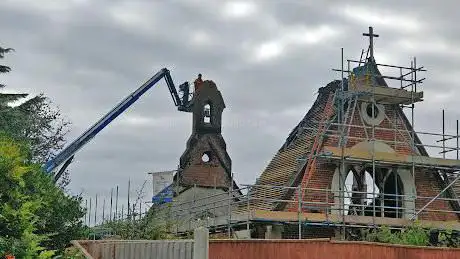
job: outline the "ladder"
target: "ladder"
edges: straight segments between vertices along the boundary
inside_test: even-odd
[[[301,185],[302,191],[301,200],[304,200],[305,193],[305,189],[308,185],[309,181],[314,173],[316,169],[316,159],[321,150],[323,142],[324,136],[329,125],[328,121],[334,113],[334,105],[336,93],[330,93],[327,101],[321,121],[318,126],[318,131],[313,143],[312,147],[305,170],[305,172],[302,178]]]

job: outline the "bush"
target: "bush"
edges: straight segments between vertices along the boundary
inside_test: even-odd
[[[30,162],[31,155],[30,150],[27,146],[13,141],[7,136],[0,132],[0,256],[7,254],[12,254],[17,258],[49,258],[64,251],[70,240],[79,238],[84,236],[85,230],[82,225],[81,219],[85,213],[80,205],[81,199],[77,197],[70,197],[54,184],[52,177],[44,173],[40,165]]]
[[[361,236],[363,241],[408,245],[423,246],[433,246],[456,247],[460,247],[460,236],[456,233],[450,230],[441,231],[426,229],[421,226],[418,222],[414,222],[413,224],[401,230],[395,229],[390,229],[389,227],[385,226],[375,229],[366,229],[361,231]],[[432,238],[434,233],[434,240],[430,240],[430,236]]]

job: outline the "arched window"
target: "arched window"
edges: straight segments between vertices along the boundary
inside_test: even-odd
[[[207,124],[211,123],[211,107],[209,103],[208,103],[204,105],[204,111],[203,109],[204,114],[203,119],[204,123]]]
[[[348,214],[352,214],[349,212],[350,206],[350,205],[352,202],[352,197],[354,194],[353,192],[352,194],[354,178],[354,174],[352,170],[350,170],[347,175],[345,180],[344,191],[344,213],[350,215]]]
[[[366,168],[358,172],[351,170],[348,173],[343,187],[344,195],[344,205],[343,210],[346,215],[359,215],[383,217],[400,218],[402,217],[403,200],[401,196],[403,193],[403,185],[401,179],[397,173],[389,169],[383,168],[376,168],[374,173],[372,173],[372,168]],[[375,179],[373,179],[373,175],[375,175]]]
[[[366,190],[366,204],[370,204],[374,201],[373,200],[377,198],[380,192],[379,188],[378,187],[373,179],[371,172],[372,172],[372,168],[369,173],[369,171],[367,170],[365,170],[365,183],[367,187]]]
[[[372,179],[372,175],[366,170],[363,172],[356,172],[350,169],[345,180],[344,191],[344,213],[350,215],[362,215],[364,212],[365,205],[371,204],[374,198],[378,197],[379,189]],[[374,186],[375,188],[375,194],[374,191]]]

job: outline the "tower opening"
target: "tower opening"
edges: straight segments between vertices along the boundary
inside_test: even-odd
[[[204,123],[208,124],[211,123],[211,107],[209,103],[205,104],[205,105],[203,109],[204,109],[204,114],[203,119]]]
[[[201,158],[202,162],[206,163],[210,162],[211,158],[209,153],[207,152],[203,153],[203,154]]]

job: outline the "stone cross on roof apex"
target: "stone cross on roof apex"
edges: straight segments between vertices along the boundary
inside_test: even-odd
[[[374,37],[379,37],[379,35],[373,33],[373,27],[369,27],[369,32],[367,33],[363,33],[363,36],[365,36],[369,37],[369,49],[370,55],[369,59],[372,60],[374,60],[374,43],[373,41]]]

